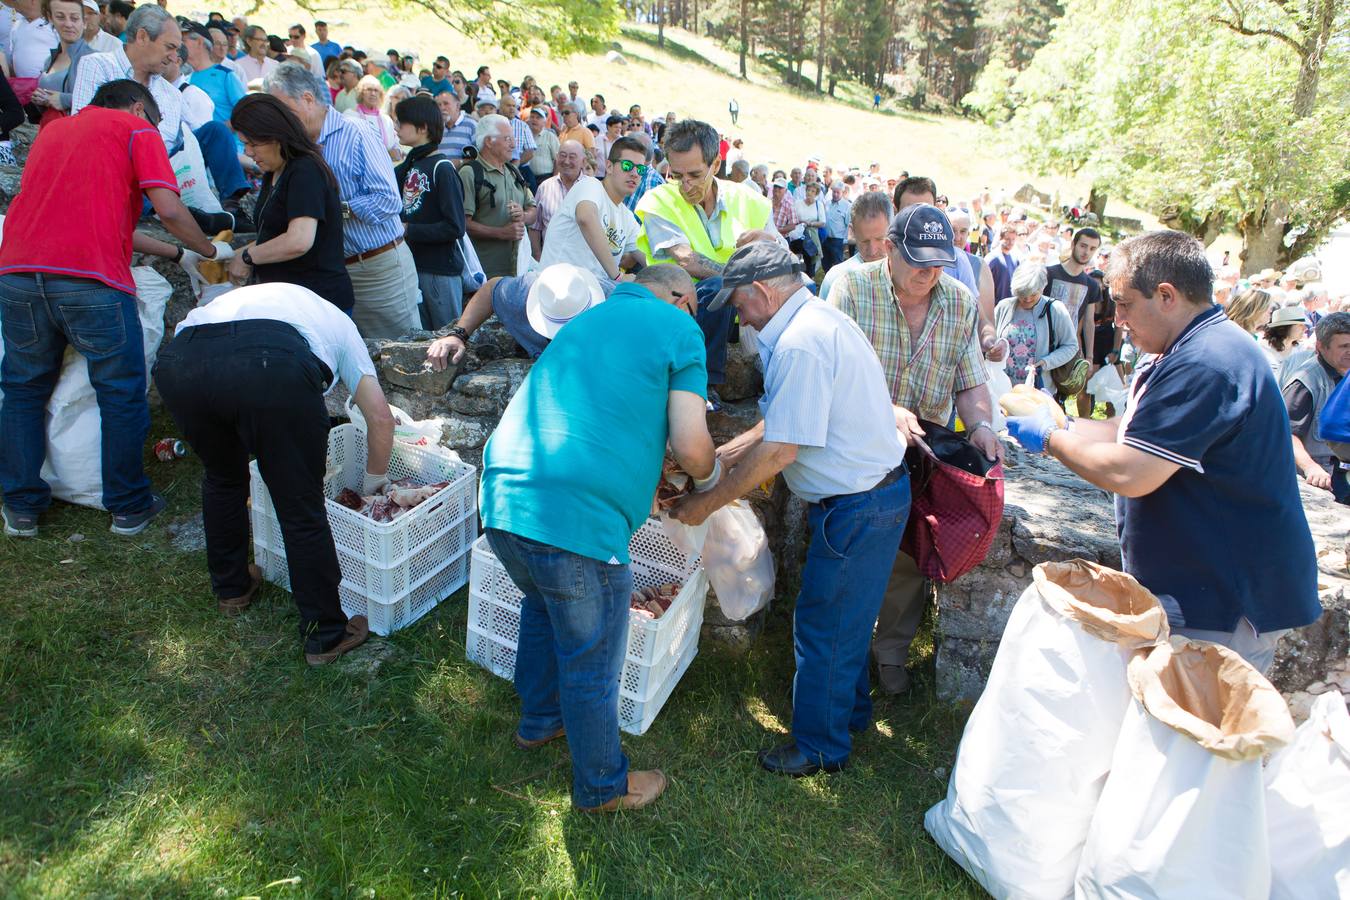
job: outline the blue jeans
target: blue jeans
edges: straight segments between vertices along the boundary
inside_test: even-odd
[[[427,330],[435,330],[455,323],[463,312],[462,280],[460,275],[447,275],[419,272],[417,277],[422,298],[422,302],[419,308],[422,327]]]
[[[218,195],[221,200],[227,200],[249,188],[238,155],[233,133],[225,124],[212,120],[192,132],[200,145],[204,163],[211,174]]]
[[[868,661],[872,632],[908,517],[911,497],[908,473],[902,473],[896,481],[857,494],[835,497],[811,504],[807,513],[811,536],[794,615],[794,647],[797,671],[794,677],[792,734],[799,750],[811,761],[827,765],[846,762],[851,751],[851,732],[867,728],[872,714]]]
[[[823,267],[826,272],[831,268],[844,260],[844,239],[825,237],[822,242],[823,260]]]
[[[709,385],[719,385],[725,383],[726,375],[727,346],[734,309],[730,301],[717,311],[709,311],[707,307],[722,288],[723,282],[720,275],[700,280],[696,286],[698,309],[696,319],[705,336],[706,366]]]
[[[101,458],[104,506],[113,513],[133,513],[147,508],[151,502],[150,483],[143,470],[142,452],[150,428],[143,337],[134,296],[90,279],[67,278],[40,273],[0,275],[0,322],[5,350],[0,369],[0,387],[5,395],[0,408],[0,486],[6,502],[15,512],[38,514],[50,506],[51,488],[39,475],[46,455],[45,410],[60,374],[67,343],[87,359],[90,380],[96,394],[102,422]]]
[[[598,806],[627,793],[628,761],[620,745],[618,717],[618,680],[626,651],[632,576],[628,565],[611,565],[500,530],[486,529],[489,545],[523,595],[514,681],[523,706],[518,733],[525,740],[541,740],[565,726],[573,765],[572,803],[583,809]]]

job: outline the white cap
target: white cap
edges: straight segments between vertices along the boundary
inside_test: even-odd
[[[526,304],[527,318],[532,328],[542,336],[551,339],[570,321],[585,311],[603,302],[606,298],[595,276],[589,271],[568,263],[557,263],[539,272],[527,295]]]

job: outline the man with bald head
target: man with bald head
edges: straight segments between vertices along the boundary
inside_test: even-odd
[[[538,213],[534,223],[528,230],[533,254],[536,259],[540,257],[549,221],[560,207],[567,193],[581,175],[586,158],[585,148],[577,141],[569,139],[561,142],[555,156],[555,174],[539,183],[535,196]]]

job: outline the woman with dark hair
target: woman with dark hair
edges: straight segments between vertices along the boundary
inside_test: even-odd
[[[256,240],[238,252],[228,269],[233,284],[283,282],[305,286],[349,314],[354,304],[353,287],[344,264],[342,214],[336,179],[322,157],[321,152],[294,114],[279,100],[268,94],[250,94],[239,100],[231,114],[231,125],[242,141],[246,152],[265,174],[254,215],[258,231]]]

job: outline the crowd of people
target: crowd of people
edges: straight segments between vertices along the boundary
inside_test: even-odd
[[[46,507],[44,412],[68,344],[86,357],[103,420],[103,499],[117,534],[138,534],[165,508],[140,463],[149,425],[147,382],[130,265],[133,251],[177,260],[200,289],[206,260],[223,266],[235,289],[194,309],[161,352],[152,375],[163,401],[204,466],[203,509],[211,583],[222,612],[246,609],[261,585],[248,560],[248,457],[256,456],[281,523],[306,660],[326,664],[366,640],[365,617],[347,618],[337,600],[339,571],[322,499],[328,421],[322,397],[340,379],[352,393],[370,435],[364,495],[386,482],[394,423],[363,340],[434,330],[426,365],[439,370],[462,360],[481,324],[494,316],[536,362],[484,450],[480,510],[490,545],[524,595],[516,678],[523,711],[514,739],[525,750],[565,736],[573,752],[573,803],[589,811],[646,806],[667,786],[660,771],[630,772],[618,740],[617,681],[628,626],[628,541],[647,516],[667,448],[697,487],[672,513],[691,526],[779,474],[809,508],[810,542],[793,620],[797,668],[791,741],[758,754],[765,770],[796,776],[845,767],[853,735],[871,724],[872,671],[885,694],[908,689],[907,658],[928,597],[916,559],[899,549],[912,498],[905,456],[933,425],[954,425],[992,462],[1002,459],[990,373],[1043,389],[1076,414],[1064,428],[1047,412],[1008,419],[1009,436],[1116,494],[1125,568],[1164,601],[1176,632],[1229,644],[1265,669],[1280,635],[1317,618],[1316,565],[1295,476],[1350,499],[1337,448],[1320,438],[1319,417],[1350,364],[1350,318],[1319,284],[1316,262],[1243,280],[1187,235],[1161,230],[1107,245],[1101,233],[990,196],[952,200],[928,177],[807,160],[785,171],[752,164],[744,143],[697,119],[648,118],[640,104],[613,107],[602,94],[465,72],[393,50],[378,58],[330,39],[326,23],[292,24],[284,40],[243,19],[178,20],[159,4],[10,0],[1,98],[40,125],[1,243],[0,484],[6,535],[33,537]],[[708,434],[732,339],[754,345],[765,377],[760,423],[719,448]],[[1110,366],[1130,388],[1130,406],[1097,419],[1090,376]],[[175,162],[194,148],[213,192],[188,205]],[[180,245],[136,229],[151,214]],[[209,236],[225,229],[255,237],[237,247]]]

